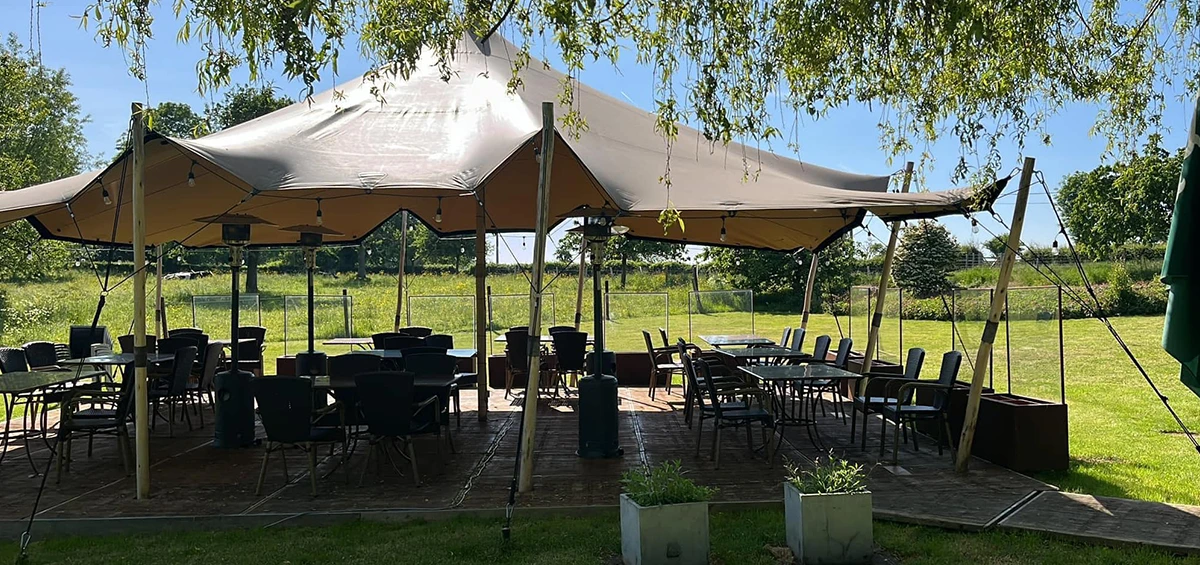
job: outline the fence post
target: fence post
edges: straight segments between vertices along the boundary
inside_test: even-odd
[[[342,300],[344,323],[344,334],[347,338],[352,336],[352,323],[349,300],[348,290],[344,288],[342,290]],[[314,324],[316,322],[310,319],[310,324]]]
[[[703,307],[700,299],[698,282],[699,276],[699,265],[693,265],[692,280],[692,290],[695,294],[696,302],[696,313],[703,314]],[[691,308],[689,308],[689,340],[691,331],[690,322],[690,318]]]
[[[1063,290],[1061,285],[1057,285],[1058,317],[1058,339],[1060,368],[1060,402],[1065,405],[1065,364],[1064,339],[1063,304]]]

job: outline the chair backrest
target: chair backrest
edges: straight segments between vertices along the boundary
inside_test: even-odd
[[[366,353],[348,353],[340,355],[329,357],[327,361],[327,373],[331,379],[352,379],[360,374],[379,371],[382,364],[383,358],[377,355]]]
[[[446,354],[428,353],[406,354],[403,356],[405,371],[411,373],[416,377],[452,377],[457,371],[457,359]]]
[[[938,384],[947,387],[944,389],[939,389],[935,391],[934,400],[932,404],[936,409],[943,410],[947,408],[950,394],[950,387],[952,387],[957,379],[962,361],[962,353],[958,351],[949,351],[944,354],[938,380]]]
[[[239,363],[246,362],[257,362],[262,359],[263,351],[262,343],[256,340],[252,337],[239,337],[239,340],[235,346],[238,348],[238,357]],[[253,341],[240,341],[240,339],[249,339]]]
[[[185,347],[191,347],[196,348],[195,340],[184,337],[169,337],[157,340],[157,349],[160,354],[173,354]]]
[[[188,334],[201,334],[205,333],[202,329],[198,328],[190,327],[185,327],[181,328],[176,328],[168,330],[168,337],[175,337],[179,335]]]
[[[802,351],[802,346],[806,333],[806,329],[802,328],[797,328],[793,330],[790,346],[792,350],[799,352]]]
[[[21,372],[25,372],[29,371],[29,366],[26,360],[24,349],[19,348],[5,347],[0,349],[0,372],[4,373]]]
[[[56,357],[58,361],[65,361],[71,359],[70,352],[68,344],[60,343],[54,343]]]
[[[529,365],[528,350],[529,342],[528,329],[524,330],[511,330],[505,333],[506,343],[505,355],[507,364],[510,371],[520,372],[524,373],[529,371]]]
[[[177,339],[186,341],[190,345],[195,345],[198,351],[206,351],[209,343],[209,336],[202,333],[184,333],[172,336],[166,339]]]
[[[402,335],[385,339],[383,349],[388,350],[398,350],[403,351],[415,347],[426,346],[425,338],[406,335]]]
[[[373,348],[379,350],[385,349],[385,341],[390,338],[403,336],[404,334],[393,332],[382,332],[378,333],[372,334],[371,338],[373,343]]]
[[[314,400],[311,380],[307,378],[275,376],[277,377],[260,377],[251,379],[251,388],[268,441],[287,443],[300,443],[308,441],[311,436],[313,405]]]
[[[516,331],[523,332],[527,334],[530,326],[524,325],[520,326],[513,326],[508,329],[508,331]]]
[[[781,340],[778,342],[780,347],[787,347],[787,345],[790,341],[790,337],[792,332],[792,327],[785,327],[782,334]]]
[[[398,333],[405,335],[422,338],[432,335],[433,331],[432,328],[420,326],[409,326],[398,329]]]
[[[826,335],[822,335],[817,337],[814,343],[814,349],[812,355],[814,359],[822,360],[826,359],[831,342],[830,336]]]
[[[708,406],[713,412],[715,417],[719,420],[722,416],[722,408],[715,382],[712,377],[710,368],[707,362],[697,359],[692,364],[695,371],[696,378],[704,380],[704,386],[700,389],[696,389],[701,391],[700,396],[707,394]]]
[[[909,349],[904,366],[904,378],[916,380],[915,379],[919,378],[923,365],[924,360],[926,353],[924,349],[917,347]]]
[[[204,350],[204,357],[200,372],[199,386],[202,391],[207,390],[211,387],[217,371],[220,365],[223,349],[222,344],[216,343],[211,344],[207,344]]]
[[[662,341],[663,347],[670,347],[671,345],[665,328],[659,327],[658,329],[660,337]]]
[[[117,338],[120,346],[122,353],[131,354],[135,353],[134,335],[130,334],[126,334]],[[152,352],[157,350],[157,338],[153,335],[146,335],[146,343],[149,351]]]
[[[654,349],[655,349],[650,335],[648,331],[642,329],[641,333],[642,333],[647,351],[652,367],[658,363],[658,361]]]
[[[433,334],[425,337],[425,345],[433,347],[448,349],[454,349],[454,340],[453,336],[446,334]]]
[[[131,419],[135,392],[134,388],[135,379],[131,378],[123,378],[115,414],[117,421],[122,422],[127,421]],[[123,375],[134,375],[134,363],[128,363],[124,368]]]
[[[174,353],[174,359],[171,371],[170,380],[168,384],[168,394],[173,396],[183,394],[186,390],[188,380],[192,373],[193,364],[197,355],[197,348],[189,345],[178,348]]]
[[[258,347],[261,347],[265,341],[265,337],[267,332],[267,328],[260,326],[243,326],[238,328],[238,333],[237,337],[240,339],[245,338],[254,339]]]
[[[90,356],[91,348],[92,344],[105,344],[109,345],[111,350],[112,339],[107,330],[107,326],[97,326],[93,329],[90,325],[71,325],[69,332],[68,347],[70,351],[70,358],[82,358]]]
[[[46,341],[33,341],[23,345],[26,361],[30,368],[35,370],[57,366],[58,360],[57,354],[54,343]]]
[[[588,333],[572,330],[551,334],[556,354],[559,369],[567,371],[585,371],[586,344]]]
[[[851,338],[848,337],[840,339],[833,364],[836,368],[844,369],[846,368],[853,342]]]
[[[410,372],[377,371],[359,374],[355,377],[356,387],[359,397],[360,410],[370,434],[385,437],[401,437],[408,436],[412,428],[415,395],[414,374]]]
[[[576,331],[576,327],[572,326],[559,325],[548,328],[547,333],[552,336],[558,333],[563,332]]]
[[[681,363],[684,367],[685,378],[687,379],[690,390],[696,391],[695,394],[696,401],[702,409],[708,406],[710,397],[707,385],[703,386],[698,385],[699,379],[697,373],[699,364],[704,364],[703,360],[693,358],[689,352],[687,352],[684,342],[681,337],[678,345],[681,357]]]

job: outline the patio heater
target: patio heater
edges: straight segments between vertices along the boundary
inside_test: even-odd
[[[604,245],[609,238],[625,233],[629,228],[615,225],[616,211],[605,208],[580,210],[575,215],[583,219],[582,225],[569,231],[580,233],[591,249],[594,322],[593,330],[594,348],[590,357],[591,373],[578,381],[579,413],[579,444],[577,455],[582,458],[593,459],[619,457],[624,453],[619,445],[618,428],[618,382],[615,376],[606,372],[615,372],[615,354],[604,349],[604,325],[600,273]]]
[[[327,357],[325,353],[315,350],[314,335],[314,274],[316,266],[316,251],[322,245],[324,235],[338,236],[343,234],[334,230],[318,225],[297,225],[281,228],[280,231],[299,232],[299,242],[303,249],[307,273],[307,311],[308,315],[307,334],[308,345],[307,350],[297,353],[295,357],[296,375],[301,376],[316,376],[326,374],[326,367]]]
[[[231,289],[231,352],[229,369],[214,375],[215,401],[214,447],[223,448],[247,447],[253,445],[255,440],[254,403],[250,385],[253,376],[251,372],[241,370],[239,364],[239,310],[240,302],[239,273],[242,263],[244,246],[250,244],[251,225],[273,225],[265,220],[251,215],[235,214],[225,214],[200,218],[193,221],[222,225],[222,242],[229,247],[232,284]]]

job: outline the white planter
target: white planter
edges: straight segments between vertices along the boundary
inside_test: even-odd
[[[625,494],[620,494],[622,552],[623,560],[626,565],[707,565],[709,561],[709,537],[708,502],[703,502],[644,507],[637,504]]]
[[[784,495],[787,544],[800,564],[808,565],[865,564],[871,562],[873,553],[872,497],[870,492],[849,494],[803,494],[791,484],[784,482]]]

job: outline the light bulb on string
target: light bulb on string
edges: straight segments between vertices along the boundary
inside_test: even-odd
[[[107,189],[102,187],[102,198],[105,205],[111,205],[112,203],[109,192],[108,193]]]
[[[1060,252],[1059,244],[1058,244],[1057,238],[1053,240],[1051,248],[1052,255],[1058,256]]]
[[[193,160],[189,169],[187,177],[187,183],[189,187],[194,187],[196,183],[194,168],[197,163]]]
[[[323,225],[323,213],[321,207],[321,199],[318,198],[316,201],[317,206],[316,215],[316,224],[320,226]]]
[[[980,230],[979,225],[977,219],[976,219],[972,217],[971,222],[971,230],[973,234],[978,234]]]
[[[722,216],[721,221],[721,227],[719,239],[723,243],[727,241],[727,235],[726,224],[725,226],[726,221],[724,216]]]
[[[435,214],[434,219],[436,223],[440,224],[442,221],[442,208],[441,204],[442,200],[442,197],[438,197],[438,205]]]
[[[522,236],[522,240],[521,238],[522,244],[522,248],[526,248],[526,236]]]

